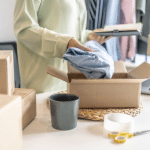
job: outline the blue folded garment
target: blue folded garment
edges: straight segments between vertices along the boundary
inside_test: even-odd
[[[113,58],[109,55],[104,47],[95,41],[90,41],[86,43],[85,42],[84,46],[88,47],[94,50],[94,52],[83,51],[83,50],[73,47],[69,48],[63,56],[63,60],[64,59],[72,64],[71,65],[82,73],[89,79],[109,78],[111,78],[114,72],[114,63]]]

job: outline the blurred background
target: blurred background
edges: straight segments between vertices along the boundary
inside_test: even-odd
[[[143,31],[141,36],[135,37],[136,36],[130,37],[116,37],[111,40],[107,41],[104,45],[108,52],[114,59],[116,61],[120,60],[125,61],[126,65],[127,65],[129,70],[145,61],[150,62],[150,56],[147,55],[148,40],[148,36],[150,33],[150,0],[84,0],[87,8],[87,28],[92,30],[98,28],[102,28],[106,25],[125,24],[142,22],[143,26]],[[1,0],[0,3],[0,50],[14,50],[14,58],[15,80],[15,86],[20,88],[20,79],[18,63],[17,56],[17,47],[16,40],[13,29],[13,16],[15,5],[15,0]]]

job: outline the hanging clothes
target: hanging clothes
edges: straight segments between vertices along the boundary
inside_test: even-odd
[[[106,14],[105,9],[107,8],[107,4],[106,1],[100,0],[98,0],[97,4],[97,8],[96,13],[97,11],[95,21],[95,29],[102,28],[104,28],[106,15],[104,14]]]
[[[148,36],[150,33],[150,18],[149,20],[150,16],[150,8],[149,10],[150,6],[150,1],[148,0],[146,0],[146,3],[145,0],[143,0],[144,5],[145,3],[145,9],[143,8],[142,10],[141,8],[141,13],[143,9],[144,14],[142,17],[143,28],[142,29],[142,36],[139,36],[137,42],[138,42],[137,47],[138,52],[141,53],[141,52],[145,54],[148,53],[144,50],[147,50],[148,47],[147,42],[146,42],[142,39],[139,37],[148,37]]]
[[[96,14],[97,0],[85,0],[86,7],[87,11],[87,17],[88,19],[87,24],[86,28],[87,26],[87,29],[91,30],[95,29],[95,22]]]
[[[92,7],[94,2],[94,0],[85,0],[85,1],[87,8],[87,14],[88,12],[87,19],[87,29],[94,30],[92,29],[104,28],[105,25],[114,25],[119,24],[120,5],[120,0],[97,0],[97,2],[96,7]],[[114,61],[118,61],[121,57],[120,49],[119,44],[119,39],[118,37],[114,37],[105,42],[102,46],[106,49],[109,55],[112,56]],[[93,18],[91,14],[93,14],[94,17]],[[91,7],[93,8],[91,10],[90,7]],[[94,28],[91,28],[92,27]]]
[[[146,5],[146,0],[136,0],[136,22],[138,23],[139,22],[143,22],[143,17],[145,13]]]
[[[105,8],[103,11],[104,21],[105,22],[104,25],[114,25],[119,24],[119,20],[120,8],[120,0],[104,0],[104,4]],[[113,57],[114,61],[118,61],[121,57],[120,49],[119,44],[119,37],[114,37],[104,43],[105,45],[105,47],[109,55]]]
[[[120,0],[120,24],[125,24],[136,23],[135,7],[136,3],[135,0]],[[121,60],[125,61],[126,57],[130,58],[132,60],[134,59],[136,46],[136,36],[132,36],[128,37],[129,36],[122,36],[124,37],[120,37],[119,42],[120,40],[120,46],[121,56],[122,54]]]
[[[143,26],[142,35],[146,36],[147,38],[150,33],[150,1],[148,0],[146,2],[145,14],[143,20]]]

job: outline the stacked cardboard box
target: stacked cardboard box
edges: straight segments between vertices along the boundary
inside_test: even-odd
[[[35,118],[36,114],[36,91],[33,89],[15,89],[14,78],[14,68],[13,55],[13,51],[9,50],[11,51],[0,51],[0,94],[14,95],[18,95],[22,97],[22,117],[23,129]]]
[[[16,96],[0,95],[0,149],[3,150],[21,150],[22,148],[22,105],[21,98],[20,96]]]
[[[27,127],[30,122],[31,124],[32,119],[33,121],[36,115],[36,91],[33,89],[27,89],[19,88],[15,88],[15,92],[14,95],[18,95],[22,97],[22,122],[23,126],[22,126],[24,130]]]
[[[14,82],[14,68],[13,55],[13,51],[9,50],[11,51],[0,51],[0,94],[6,94],[11,95],[13,94],[15,89]]]

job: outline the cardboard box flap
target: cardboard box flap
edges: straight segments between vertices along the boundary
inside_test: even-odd
[[[150,77],[150,64],[149,64],[145,62],[143,63],[134,69],[130,72],[129,73],[131,76],[137,79],[146,79]]]
[[[47,73],[51,75],[64,81],[69,83],[69,81],[67,73],[66,73],[62,71],[49,66],[47,66]]]
[[[125,65],[123,61],[116,61],[118,62],[114,62],[114,73],[126,73],[127,71]]]

